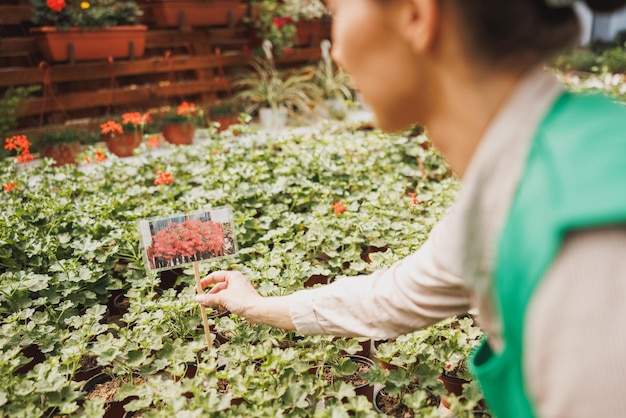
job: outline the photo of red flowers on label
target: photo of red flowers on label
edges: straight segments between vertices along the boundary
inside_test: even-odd
[[[148,270],[158,271],[176,268],[199,261],[234,255],[237,251],[231,207],[221,207],[216,209],[139,221],[138,228],[141,236],[144,259]]]

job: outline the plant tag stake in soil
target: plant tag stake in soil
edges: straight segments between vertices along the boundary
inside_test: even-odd
[[[234,234],[234,226],[232,208],[227,206],[199,211],[141,220],[137,223],[141,239],[142,253],[147,271],[160,271],[178,268],[185,265],[193,264],[196,288],[198,293],[202,292],[200,281],[199,261],[226,257],[235,255],[237,251],[237,245]],[[212,346],[205,306],[201,306],[202,319],[208,346]]]

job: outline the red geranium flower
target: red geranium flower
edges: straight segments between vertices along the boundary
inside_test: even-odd
[[[4,191],[6,192],[10,192],[14,191],[17,187],[18,182],[7,182],[4,186]]]
[[[18,154],[17,158],[17,162],[24,163],[33,160],[34,158],[31,154],[29,148],[31,144],[27,139],[26,135],[16,135],[12,137],[5,139],[5,149],[10,150],[17,150]]]
[[[333,204],[332,207],[335,215],[338,215],[344,213],[346,210],[346,208],[343,202],[342,201],[338,201]]]
[[[417,194],[413,192],[410,192],[406,194],[412,198],[412,205],[414,206],[420,204],[420,200],[418,199]]]
[[[174,181],[170,172],[164,172],[160,170],[156,170],[157,177],[154,181],[154,185],[172,184]]]
[[[65,1],[63,0],[47,0],[47,6],[52,10],[58,13],[60,13],[67,5]]]
[[[109,135],[114,136],[117,134],[123,134],[124,132],[122,126],[118,123],[111,120],[109,120],[100,125],[102,135]]]

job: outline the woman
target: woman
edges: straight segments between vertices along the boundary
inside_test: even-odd
[[[626,181],[626,108],[601,97],[566,94],[550,72],[541,68],[543,62],[576,42],[580,28],[570,0],[329,0],[333,15],[333,57],[352,77],[375,114],[377,127],[394,132],[419,121],[428,127],[432,140],[464,183],[456,203],[419,251],[384,271],[359,279],[338,281],[330,285],[281,297],[262,298],[239,272],[215,272],[202,280],[203,287],[214,285],[210,291],[196,298],[201,305],[220,305],[252,321],[311,334],[327,334],[381,338],[396,337],[476,307],[488,339],[472,359],[472,369],[479,380],[491,409],[500,417],[562,417],[623,416],[626,406],[619,377],[626,374]],[[587,0],[592,10],[607,11],[626,5],[626,1]]]

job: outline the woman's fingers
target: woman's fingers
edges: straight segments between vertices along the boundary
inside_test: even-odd
[[[208,293],[210,294],[214,294],[219,292],[228,288],[228,283],[226,282],[216,284],[213,288],[210,289]]]

